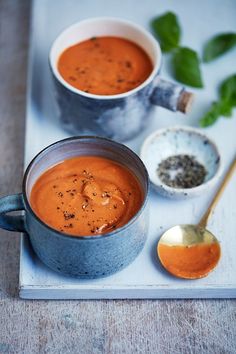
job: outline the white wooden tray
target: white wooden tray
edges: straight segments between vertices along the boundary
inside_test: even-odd
[[[152,192],[150,199],[151,207],[150,221],[151,225],[148,240],[143,251],[133,263],[123,271],[104,279],[86,281],[65,277],[55,273],[41,263],[31,249],[26,235],[22,235],[20,266],[20,297],[25,298],[49,299],[156,298],[236,298],[236,239],[235,235],[236,223],[236,175],[235,175],[216,209],[208,228],[218,236],[222,247],[222,257],[219,265],[207,278],[192,281],[173,278],[164,271],[157,260],[155,250],[157,241],[164,230],[178,223],[196,223],[213,196],[214,190],[210,190],[207,194],[195,199],[183,201],[172,201],[161,197]],[[191,47],[201,53],[203,42],[216,33],[224,31],[236,31],[235,13],[236,7],[235,1],[210,0],[197,2],[188,0],[176,1],[149,0],[139,3],[135,0],[117,0],[58,1],[36,0],[32,6],[31,40],[30,46],[26,127],[25,166],[43,147],[68,135],[58,127],[56,120],[57,113],[54,101],[48,65],[48,51],[53,40],[61,30],[74,22],[88,17],[101,16],[112,16],[125,18],[138,23],[147,28],[151,18],[170,9],[178,14],[183,33],[182,43]],[[199,118],[211,101],[217,97],[217,86],[222,79],[235,72],[235,59],[236,49],[222,58],[202,67],[205,85],[204,90],[196,90],[197,97],[193,112],[187,117],[179,113],[175,114],[160,108],[155,108],[153,112],[153,121],[144,133],[127,145],[138,153],[143,139],[155,129],[177,124],[181,125],[185,124],[196,126]],[[216,124],[204,131],[218,144],[225,170],[236,152],[236,109],[232,119],[221,118]],[[170,70],[170,57],[165,55],[162,75],[168,78]]]

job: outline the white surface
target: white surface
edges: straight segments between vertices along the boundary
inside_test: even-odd
[[[20,271],[20,296],[24,298],[61,298],[65,299],[96,298],[193,298],[236,297],[236,239],[235,235],[236,223],[236,174],[235,174],[214,213],[208,226],[210,231],[214,232],[220,240],[222,251],[222,258],[217,268],[206,278],[192,281],[176,279],[166,273],[156,259],[155,246],[162,232],[173,225],[181,223],[196,223],[209,203],[217,186],[201,197],[192,200],[174,201],[160,197],[153,192],[150,197],[151,208],[150,223],[150,230],[145,248],[136,260],[124,270],[108,278],[90,281],[84,281],[64,277],[51,271],[36,258],[28,246],[27,238],[22,237]],[[124,1],[107,0],[67,1],[55,1],[37,0],[33,6],[33,14],[27,112],[26,143],[25,160],[26,166],[34,155],[50,143],[68,136],[56,124],[56,109],[52,92],[48,64],[48,54],[52,41],[65,27],[81,19],[97,16],[115,16],[133,21],[148,28],[150,18],[171,9],[178,14],[182,29],[182,44],[190,46],[201,53],[204,41],[218,32],[227,31],[236,31],[235,13],[236,7],[235,1],[191,1],[187,0],[173,1],[148,0],[139,4],[134,0]],[[199,119],[211,101],[217,97],[217,87],[224,78],[235,72],[235,62],[236,48],[217,61],[202,66],[205,88],[201,90],[196,90],[197,97],[191,114],[186,116],[159,108],[154,110],[152,123],[143,134],[127,144],[137,152],[146,136],[155,129],[169,126],[186,124],[196,126]],[[213,126],[203,131],[216,142],[222,157],[223,168],[226,169],[236,152],[236,110],[234,110],[234,116],[231,120],[222,118]],[[162,75],[170,79],[170,55],[165,55]]]

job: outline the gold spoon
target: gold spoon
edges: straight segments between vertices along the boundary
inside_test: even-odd
[[[221,252],[220,245],[216,237],[211,232],[206,229],[208,221],[211,215],[213,210],[220,198],[236,167],[236,158],[231,164],[219,188],[210,205],[198,224],[196,225],[178,225],[171,228],[162,235],[157,246],[157,253],[161,263],[165,269],[175,276],[178,277],[188,279],[195,279],[204,277],[215,268],[220,258]]]

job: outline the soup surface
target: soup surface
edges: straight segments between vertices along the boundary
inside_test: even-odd
[[[209,244],[199,244],[190,246],[172,246],[164,244],[161,244],[158,246],[159,250],[159,256],[162,262],[165,266],[168,271],[173,274],[180,277],[189,279],[196,278],[200,278],[207,275],[216,265],[218,263],[220,255],[220,248],[218,243],[211,243]]]
[[[76,88],[89,93],[101,95],[113,95],[123,93],[133,89],[138,86],[146,80],[152,71],[153,66],[149,57],[143,49],[133,42],[119,37],[95,37],[88,40],[81,42],[66,49],[59,58],[58,65],[58,69],[61,75],[68,83]]]
[[[106,233],[114,230],[124,225],[135,215],[142,205],[143,199],[143,192],[135,176],[125,167],[111,160],[105,158],[93,156],[81,156],[68,159],[54,166],[47,170],[38,178],[31,191],[30,200],[31,207],[40,219],[53,228],[62,232],[76,236],[97,235]]]

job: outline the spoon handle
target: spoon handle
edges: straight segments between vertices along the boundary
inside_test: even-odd
[[[236,167],[236,157],[233,162],[231,164],[227,172],[224,177],[222,182],[210,205],[198,224],[199,227],[206,228],[208,221],[211,215],[213,210],[220,198],[225,188],[233,174]]]

